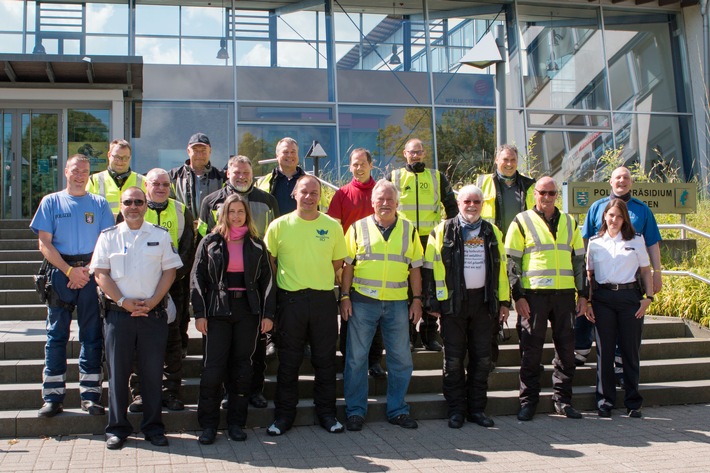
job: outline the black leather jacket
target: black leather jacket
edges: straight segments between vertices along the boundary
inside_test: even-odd
[[[210,233],[199,243],[190,279],[191,299],[195,318],[212,317],[225,317],[231,315],[227,285],[227,267],[229,260],[227,243],[220,233]],[[273,320],[276,306],[275,282],[265,244],[262,240],[246,236],[243,245],[244,269],[248,303],[252,313]]]
[[[467,297],[466,286],[463,269],[464,265],[464,243],[459,218],[457,216],[444,221],[444,237],[441,252],[442,261],[446,270],[446,283],[449,293],[449,298],[444,301],[437,301],[435,283],[432,270],[425,268],[422,272],[425,290],[427,294],[427,305],[431,312],[437,312],[445,315],[456,316],[460,315],[462,306]],[[493,225],[484,220],[479,235],[484,238],[486,272],[485,295],[485,301],[488,305],[491,317],[498,318],[499,304],[510,307],[509,301],[499,301],[499,281],[501,252],[505,250],[499,247],[498,241],[494,233]],[[453,267],[456,271],[450,271]]]

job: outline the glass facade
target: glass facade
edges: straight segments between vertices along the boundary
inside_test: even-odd
[[[500,2],[430,2],[430,11],[422,12],[420,4],[361,8],[350,2],[286,2],[286,7],[259,11],[257,2],[192,3],[135,0],[106,3],[52,3],[65,26],[47,26],[42,20],[47,4],[20,0],[1,0],[0,5],[0,40],[6,53],[31,54],[41,45],[47,54],[125,56],[142,56],[144,63],[144,97],[133,102],[126,133],[134,145],[134,166],[138,171],[179,165],[186,159],[185,146],[190,135],[200,130],[208,134],[213,144],[213,163],[221,168],[235,151],[257,160],[273,158],[275,142],[287,135],[299,141],[302,158],[312,141],[317,139],[328,155],[318,166],[336,184],[348,180],[348,152],[357,146],[372,149],[378,176],[403,163],[402,149],[408,137],[422,138],[428,150],[427,159],[459,183],[470,182],[477,173],[491,170],[496,139],[496,65],[481,70],[457,63],[486,34],[504,26],[507,61],[499,66],[505,75],[507,134],[503,139],[525,150],[522,167],[563,180],[593,178],[599,171],[599,159],[606,150],[620,148],[625,162],[639,163],[646,172],[689,177],[698,171],[688,90],[680,7],[623,9],[609,2]],[[273,164],[256,167],[256,174],[268,171]]]

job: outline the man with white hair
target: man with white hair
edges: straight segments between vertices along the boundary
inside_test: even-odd
[[[423,274],[431,314],[440,318],[442,336],[444,343],[443,393],[448,405],[448,424],[450,428],[462,428],[465,418],[484,427],[494,427],[494,421],[485,414],[491,357],[490,333],[493,327],[506,320],[509,314],[509,285],[506,269],[506,260],[502,233],[497,227],[481,218],[484,197],[481,189],[473,184],[460,188],[457,199],[459,214],[437,225],[430,235],[427,244]],[[468,366],[464,368],[464,361],[468,355]]]

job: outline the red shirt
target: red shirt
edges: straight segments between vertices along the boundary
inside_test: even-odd
[[[355,222],[374,213],[371,200],[372,190],[375,184],[375,180],[371,177],[367,183],[361,183],[354,178],[350,183],[342,187],[334,194],[327,213],[329,216],[340,220],[345,234],[350,226]]]

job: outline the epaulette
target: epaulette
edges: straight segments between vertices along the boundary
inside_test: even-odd
[[[590,241],[600,238],[600,235],[597,234],[589,238],[589,242]]]
[[[156,228],[158,228],[164,231],[168,232],[169,231],[165,228],[161,226],[156,224],[151,224]]]
[[[101,233],[105,233],[116,229],[117,227],[118,229],[118,225],[114,225],[114,226],[104,229]]]
[[[643,236],[641,233],[636,232],[635,235],[640,237]]]

